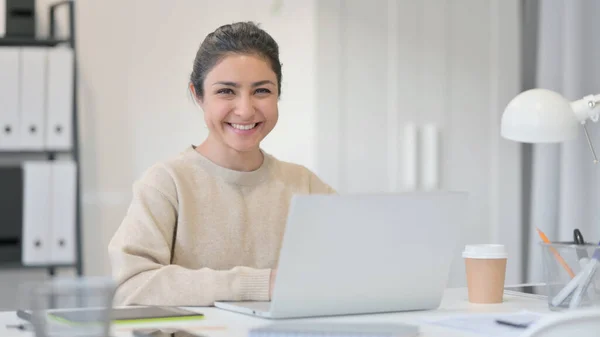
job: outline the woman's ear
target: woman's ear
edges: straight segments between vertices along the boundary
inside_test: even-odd
[[[189,83],[189,90],[193,100],[194,100],[194,102],[201,110],[202,108],[202,100],[197,96],[195,88],[193,84],[194,83]]]

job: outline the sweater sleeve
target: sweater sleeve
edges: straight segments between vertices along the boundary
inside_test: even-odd
[[[313,194],[338,194],[336,190],[326,183],[321,179],[314,173],[311,171],[309,171],[310,179],[310,193]]]
[[[226,270],[214,270],[207,268],[193,270],[170,264],[172,239],[177,219],[177,199],[162,191],[160,183],[154,186],[142,180],[135,183],[133,190],[133,199],[120,226],[109,243],[108,250],[113,276],[117,285],[115,296],[115,305],[162,305],[185,306],[211,306],[216,301],[269,300],[270,269],[257,269],[241,266]],[[162,174],[163,184],[169,184],[168,177]]]

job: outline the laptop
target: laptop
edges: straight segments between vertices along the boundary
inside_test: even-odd
[[[460,233],[466,218],[467,194],[459,192],[411,192],[409,193],[373,195],[297,195],[292,198],[279,258],[277,279],[271,300],[267,302],[246,301],[238,302],[217,301],[214,306],[226,310],[271,319],[330,316],[423,310],[439,308],[447,283],[452,262],[462,247],[458,246]]]

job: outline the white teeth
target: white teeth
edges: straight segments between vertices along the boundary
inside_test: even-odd
[[[256,123],[247,125],[235,124],[231,123],[233,124],[229,124],[233,127],[240,130],[249,130],[255,127],[256,125]]]

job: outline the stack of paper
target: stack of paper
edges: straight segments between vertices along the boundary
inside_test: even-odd
[[[455,329],[483,336],[496,337],[509,337],[522,335],[526,327],[531,326],[543,316],[541,314],[527,311],[522,311],[517,313],[503,314],[480,314],[460,315],[427,321],[427,323]]]

